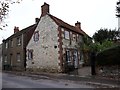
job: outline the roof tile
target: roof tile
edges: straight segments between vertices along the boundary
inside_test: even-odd
[[[50,14],[48,14],[55,22],[56,24],[62,27],[66,28],[70,30],[78,33],[83,35],[87,35],[84,31],[77,28],[76,27],[69,24],[54,16]]]

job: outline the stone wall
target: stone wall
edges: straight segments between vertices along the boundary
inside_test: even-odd
[[[27,67],[26,65],[27,70],[39,71],[43,71],[54,72],[60,71],[60,69],[59,62],[60,62],[58,58],[59,54],[58,53],[59,48],[58,50],[58,27],[54,21],[47,15],[46,15],[42,17],[41,17],[40,21],[35,31],[38,31],[39,33],[39,39],[36,43],[33,38],[35,37],[33,35],[27,47],[27,49],[32,49],[33,51],[33,60],[28,60],[28,56],[27,59],[27,63],[26,61]]]
[[[120,65],[115,65],[113,66],[101,66],[97,67],[97,71],[96,69],[97,73],[97,75],[100,77],[108,78],[109,79],[113,79],[120,80]]]
[[[64,33],[66,29],[64,28],[62,28],[62,33],[63,31],[62,36],[63,39],[62,40],[63,45],[62,46],[63,50],[63,54],[67,53],[66,52],[66,48],[67,49],[72,51],[72,55],[74,50],[78,51],[77,52],[77,54],[78,58],[77,56],[78,60],[77,63],[79,68],[84,64],[84,60],[82,50],[81,52],[80,48],[82,44],[79,43],[83,43],[82,37],[83,36],[70,30],[69,29],[70,34],[69,32],[70,39],[68,40],[64,38]],[[75,63],[72,56],[70,57],[73,61],[73,63]],[[74,40],[73,34],[77,35],[76,36]],[[64,58],[65,60],[65,57]]]

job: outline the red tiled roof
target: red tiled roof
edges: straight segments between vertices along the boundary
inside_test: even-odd
[[[76,28],[76,27],[69,24],[54,16],[50,14],[48,14],[55,22],[56,24],[62,27],[66,28],[70,30],[78,33],[83,35],[87,35],[84,31],[79,29],[80,28]]]

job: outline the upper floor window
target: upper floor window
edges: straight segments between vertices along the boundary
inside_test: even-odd
[[[13,40],[10,41],[10,46],[13,47]]]
[[[8,46],[8,42],[5,42],[5,47],[7,50]]]
[[[16,58],[19,63],[21,60],[20,52],[19,54],[18,52]]]
[[[70,39],[70,32],[65,30],[64,33],[64,38],[66,39]]]
[[[35,31],[34,33],[34,37],[33,38],[36,43],[39,39],[39,31]]]
[[[19,36],[17,39],[17,44],[18,46],[21,45],[21,38]]]
[[[72,34],[73,38],[73,41],[77,41],[77,35],[76,34]]]

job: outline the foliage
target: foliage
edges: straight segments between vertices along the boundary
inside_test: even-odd
[[[120,52],[120,46],[116,46],[109,48],[103,51],[98,53],[96,58],[97,64],[98,65],[120,65],[120,58],[119,60]]]
[[[98,43],[100,42],[92,43],[90,45],[84,44],[84,48],[88,49],[87,50],[96,52],[97,56],[96,59],[97,65],[115,65],[120,64],[119,55],[120,57],[120,46],[119,46],[115,43],[111,41],[106,40],[101,43],[103,44]]]
[[[104,41],[108,40],[109,41],[113,41],[119,39],[120,39],[120,31],[115,29],[114,30],[108,29],[110,30],[106,29],[101,29],[96,32],[95,33],[93,36],[93,38],[95,42],[99,42],[101,45]]]
[[[116,8],[116,14],[117,12],[116,16],[119,17],[120,17],[120,7],[118,5],[120,4],[120,0],[119,2],[118,0]]]
[[[89,47],[92,42],[92,38],[86,35],[84,36],[83,37],[83,42],[82,49],[84,50],[88,50],[88,52],[90,48]]]
[[[90,47],[89,47],[92,42],[92,38],[87,35],[84,35],[83,37],[83,41],[80,45],[80,51],[82,51],[84,59],[84,65],[91,65],[89,64],[90,62],[90,55],[89,57],[90,51]]]
[[[93,36],[93,38],[95,42],[94,43],[90,45],[90,48],[95,51],[98,52],[102,51],[115,45],[116,45],[114,42],[115,40],[120,39],[120,31],[115,29],[114,30],[108,29],[110,30],[106,29],[101,29],[96,32],[95,33]]]
[[[107,29],[101,29],[96,32],[95,33],[93,36],[93,38],[95,41],[96,42],[100,42],[101,43],[106,39],[107,39],[108,36]]]
[[[91,43],[89,47],[91,51],[96,51],[94,52],[98,53],[107,49],[114,46],[117,46],[117,44],[115,44],[115,43],[111,41],[105,40],[104,43],[103,41],[101,45],[99,42],[93,43]]]
[[[89,38],[86,36],[83,37],[84,45],[83,43],[82,48],[83,50],[94,51],[97,53],[102,51],[113,46],[116,46],[117,44],[113,42],[116,40],[120,38],[120,31],[115,29],[114,30],[108,29],[110,30],[106,29],[101,29],[96,32],[95,33],[92,38]],[[93,37],[94,42],[93,44],[92,39]]]
[[[107,40],[103,42],[100,46],[99,52],[100,51],[102,51],[115,45],[112,41],[107,41]]]
[[[5,20],[9,12],[9,6],[10,4],[14,4],[14,3],[20,3],[22,0],[0,0],[0,30],[2,30],[4,26],[4,27],[7,26],[7,24],[3,24],[4,20]],[[2,24],[3,24],[3,25]]]
[[[120,56],[120,45],[119,47],[117,43],[114,42],[117,41],[119,38],[120,40],[120,31],[115,29],[114,30],[108,29],[110,30],[106,29],[100,29],[100,30],[96,32],[93,36],[93,38],[95,42],[90,45],[91,50],[95,51],[97,54],[96,61],[98,65],[117,65],[119,63],[120,65],[120,61],[118,56]]]

